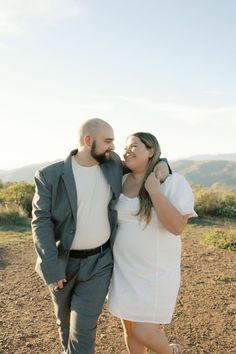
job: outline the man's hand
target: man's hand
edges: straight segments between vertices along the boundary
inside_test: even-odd
[[[65,282],[66,284],[67,280],[65,279],[61,280],[57,281],[59,282],[54,282],[53,284],[54,288],[58,288],[62,289],[64,285]]]
[[[159,182],[164,182],[165,180],[169,175],[169,171],[168,164],[164,161],[159,161],[156,166],[155,165],[153,172],[154,170],[155,176],[161,181]]]

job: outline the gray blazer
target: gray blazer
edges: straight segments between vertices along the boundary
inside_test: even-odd
[[[73,150],[65,161],[58,162],[37,171],[35,175],[35,194],[33,199],[32,222],[32,228],[33,238],[37,255],[36,270],[47,285],[57,281],[65,278],[65,271],[68,260],[69,253],[76,229],[77,209],[77,198],[76,187],[72,169],[71,157],[76,154],[77,150]],[[111,187],[112,195],[108,208],[108,214],[111,231],[110,237],[111,245],[113,245],[117,227],[117,214],[113,207],[118,200],[121,191],[122,173],[122,164],[118,155],[112,152],[110,160],[100,166],[107,180]]]

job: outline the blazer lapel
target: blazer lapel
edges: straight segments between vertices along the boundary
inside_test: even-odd
[[[64,181],[65,185],[69,198],[72,210],[73,215],[75,220],[77,219],[77,197],[76,186],[72,169],[71,159],[74,151],[73,151],[64,162],[64,172],[62,176],[62,177]]]
[[[119,198],[120,192],[120,183],[118,180],[118,178],[115,173],[115,169],[108,163],[104,163],[100,165],[100,166],[107,180],[110,185],[113,192],[117,200]]]

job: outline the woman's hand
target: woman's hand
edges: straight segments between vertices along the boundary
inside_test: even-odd
[[[160,190],[160,175],[156,176],[156,175],[153,171],[147,178],[145,183],[145,187],[147,191],[149,194],[150,195],[154,193],[155,193]]]

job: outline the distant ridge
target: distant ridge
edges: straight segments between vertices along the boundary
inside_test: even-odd
[[[4,182],[13,182],[24,181],[29,183],[33,183],[34,175],[36,171],[37,170],[56,162],[60,160],[54,160],[56,161],[45,162],[43,163],[33,164],[10,170],[0,170],[0,179]]]
[[[195,185],[201,185],[206,187],[215,186],[220,186],[229,187],[236,190],[236,161],[215,160],[207,161],[176,160],[170,163],[172,170],[180,173],[185,176],[187,180],[191,183]]]
[[[213,154],[194,155],[187,158],[187,160],[201,161],[208,160],[206,161],[215,160],[219,160],[232,161],[236,161],[236,153],[229,153],[227,154],[217,154],[213,155]]]
[[[206,186],[206,187],[213,186],[222,186],[236,189],[236,153],[234,154],[206,155],[197,155],[187,159],[173,161],[169,161],[172,170],[180,173],[185,176],[188,181],[192,184]],[[33,178],[36,170],[44,167],[60,160],[55,160],[55,161],[29,165],[9,171],[0,170],[0,179],[4,182],[24,181],[29,183],[33,183]],[[207,160],[210,156],[212,159]]]

